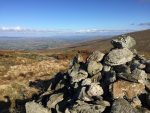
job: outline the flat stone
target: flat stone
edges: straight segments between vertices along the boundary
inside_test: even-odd
[[[94,61],[99,62],[103,59],[104,55],[105,54],[99,51],[95,51],[87,58],[87,62]]]
[[[88,64],[87,71],[88,69],[88,72],[91,76],[96,74],[100,72],[102,70],[103,66],[101,63],[97,63],[96,61],[90,61]]]
[[[142,93],[144,93],[142,92],[146,89],[145,88],[144,84],[138,83],[134,83],[122,80],[120,80],[116,82],[111,85],[110,86],[110,90],[114,99],[120,98],[124,98],[124,95],[127,99],[131,99],[137,96]]]
[[[66,113],[101,113],[105,110],[106,106],[102,105],[89,104],[83,101],[79,101],[78,99],[77,104],[73,105],[70,109],[68,109]]]
[[[46,108],[45,108],[41,105],[33,101],[32,102],[28,102],[25,104],[26,112],[27,113],[51,113],[51,111],[50,111]]]
[[[137,82],[141,83],[146,84],[147,76],[147,75],[144,70],[136,69],[134,70],[133,70],[131,74],[129,73],[122,73],[118,74],[118,78],[119,77],[131,82],[136,82],[137,84]]]
[[[87,94],[91,97],[95,96],[99,97],[100,96],[104,93],[102,87],[97,83],[91,83],[91,84],[88,89],[87,92]]]
[[[136,45],[136,41],[134,40],[135,39],[130,36],[123,35],[117,38],[112,40],[112,42],[111,42],[114,47],[117,48],[131,48]]]
[[[62,101],[63,100],[63,96],[65,96],[61,93],[59,93],[51,95],[48,102],[47,103],[47,107],[50,108],[55,108],[56,104]]]
[[[113,66],[121,65],[126,63],[132,60],[133,56],[134,57],[132,52],[128,49],[126,48],[122,48],[124,49],[115,49],[109,52],[109,53],[105,58],[105,64]]]
[[[111,113],[140,113],[137,109],[131,106],[127,100],[123,99],[118,99],[114,101],[111,109]]]

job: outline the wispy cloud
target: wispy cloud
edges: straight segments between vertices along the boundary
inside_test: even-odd
[[[17,27],[0,27],[0,33],[1,33],[0,35],[10,35],[15,34],[17,37],[17,35],[20,36],[18,35],[22,36],[26,35],[31,36],[49,36],[64,35],[105,35],[120,34],[130,32],[135,30],[124,29],[124,30],[104,29],[82,29],[78,30],[64,29],[35,29],[27,28],[23,28],[19,26],[15,26]]]
[[[150,22],[146,22],[144,23],[137,24],[140,26],[150,26]]]

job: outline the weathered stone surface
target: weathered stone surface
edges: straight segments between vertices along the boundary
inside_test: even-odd
[[[88,69],[88,72],[91,76],[96,74],[100,72],[102,70],[103,66],[101,63],[97,63],[96,61],[90,61],[88,64],[87,71]]]
[[[131,74],[129,73],[119,73],[118,76],[119,77],[131,82],[136,82],[137,84],[137,82],[141,83],[146,84],[147,76],[147,75],[144,70],[136,69],[134,70],[133,70]]]
[[[144,91],[145,87],[143,84],[139,83],[134,83],[122,80],[121,80],[119,81],[118,81],[114,83],[111,85],[110,86],[110,90],[114,99],[121,98],[125,97],[124,96],[129,99],[131,99],[142,93]]]
[[[106,72],[110,71],[111,70],[111,66],[105,65],[103,67],[103,71]]]
[[[131,103],[131,105],[135,108],[143,106],[142,105],[140,100],[137,96],[135,99],[134,97]]]
[[[105,64],[113,66],[124,64],[132,60],[133,56],[133,54],[129,49],[125,48],[121,49],[115,49],[109,52],[109,53],[105,58]]]
[[[51,111],[50,111],[46,108],[45,108],[41,105],[33,101],[31,102],[27,102],[25,106],[26,108],[26,113],[51,113]]]
[[[131,48],[136,45],[136,41],[134,40],[135,39],[130,36],[127,36],[123,35],[117,38],[118,39],[113,39],[112,41],[112,45],[117,48]]]
[[[131,73],[130,67],[126,65],[120,65],[118,66],[114,66],[113,68],[116,73]]]
[[[137,69],[133,70],[133,71],[131,75],[132,77],[140,83],[141,83],[145,84],[147,79],[147,75],[144,70]]]
[[[96,74],[91,77],[91,81],[97,83],[98,81],[99,83],[102,78],[101,72],[100,72]]]
[[[99,62],[103,59],[104,55],[105,54],[99,51],[95,51],[87,58],[87,62],[94,61]]]
[[[88,73],[87,72],[83,70],[78,70],[80,71],[76,70],[73,70],[70,74],[69,76],[71,77],[71,81],[74,82],[78,82],[82,80],[87,78],[88,77]]]
[[[67,113],[101,113],[105,110],[106,106],[102,105],[89,104],[84,102],[85,101],[77,101],[77,105],[76,103],[72,108],[68,109],[69,112]]]
[[[93,101],[93,100],[86,92],[86,87],[82,87],[80,91],[78,93],[78,99],[82,100],[83,101]]]
[[[58,94],[52,94],[54,95],[50,96],[49,101],[47,103],[47,107],[50,108],[55,108],[56,104],[62,101],[63,100],[63,96],[65,96],[61,93],[56,93]]]
[[[124,99],[118,99],[116,100],[115,100],[113,104],[111,109],[111,113],[141,113],[136,109],[134,108],[128,103],[129,102]]]
[[[97,97],[102,95],[104,93],[102,87],[97,83],[91,83],[91,84],[88,89],[87,92],[87,93],[90,97],[94,96],[98,96]]]
[[[87,78],[83,80],[81,85],[83,86],[90,85],[92,82],[93,81],[89,78]]]
[[[110,72],[106,72],[105,75],[104,73],[105,79],[108,83],[112,83],[116,81],[116,75],[115,71],[108,71]]]

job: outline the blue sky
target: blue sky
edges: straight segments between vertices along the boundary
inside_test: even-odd
[[[109,31],[108,32],[132,30],[149,29],[150,27],[150,0],[0,0],[0,35],[24,35],[28,33],[28,35],[47,35],[75,33],[89,33],[91,32],[96,34]]]

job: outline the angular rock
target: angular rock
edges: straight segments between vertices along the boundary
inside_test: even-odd
[[[87,58],[87,62],[94,61],[99,62],[103,59],[104,55],[105,54],[99,51],[95,51]]]
[[[88,65],[87,69],[89,74],[90,74],[90,76],[94,75],[98,73],[102,70],[103,66],[101,63],[97,63],[96,61],[90,61],[88,64]]]
[[[124,64],[132,60],[133,56],[134,57],[132,52],[128,49],[126,48],[122,48],[124,49],[115,49],[109,52],[109,53],[105,58],[105,64],[112,66],[115,66]]]
[[[31,102],[27,102],[25,106],[26,110],[26,113],[51,113],[51,111],[50,111],[46,108],[45,108],[41,105],[33,101]]]
[[[114,69],[116,73],[131,73],[130,67],[126,65],[120,65],[118,66],[114,66],[114,68],[112,69]]]
[[[132,100],[131,105],[135,108],[141,107],[142,105],[140,100],[137,96],[136,98],[132,98],[134,99]]]
[[[96,96],[94,97],[99,97],[100,96],[104,93],[102,87],[97,83],[91,83],[91,84],[88,89],[87,92],[87,94],[91,97]]]
[[[137,96],[142,93],[143,93],[144,89],[145,91],[145,86],[143,84],[139,83],[134,83],[122,80],[118,81],[114,83],[111,85],[110,86],[110,90],[114,99],[121,98],[125,97],[124,96],[128,99],[131,99]]]
[[[84,102],[85,101],[77,101],[77,104],[76,104],[69,109],[68,108],[68,112],[66,113],[101,113],[105,110],[106,106],[102,105],[89,104]]]
[[[61,93],[56,93],[58,94],[52,94],[54,95],[50,96],[48,103],[47,101],[47,106],[49,109],[54,108],[55,108],[56,104],[60,102],[64,99],[63,96],[65,96]]]
[[[123,35],[117,38],[118,39],[113,39],[111,43],[112,43],[112,45],[116,48],[129,48],[129,49],[136,45],[136,41],[134,40],[135,39],[130,36],[127,36]]]
[[[108,83],[112,83],[116,81],[116,75],[115,71],[108,71],[110,72],[106,72],[105,75],[104,73],[105,79]]]
[[[78,70],[73,70],[72,73],[71,71],[69,76],[71,77],[71,82],[74,82],[72,83],[77,82],[78,82],[82,80],[87,78],[88,77],[88,73],[86,71],[82,70],[76,71]]]
[[[111,66],[104,65],[103,68],[104,73],[105,72],[109,72],[111,70]]]
[[[81,84],[83,86],[90,85],[92,82],[93,81],[89,78],[87,78],[83,80]]]
[[[73,65],[76,63],[84,62],[84,60],[81,54],[77,54],[74,58],[72,64]]]
[[[101,72],[100,72],[96,74],[91,77],[91,81],[97,83],[98,81],[99,83],[102,78]]]
[[[90,96],[87,95],[86,91],[86,87],[82,87],[80,91],[78,93],[78,99],[82,100],[83,101],[88,101],[86,102],[90,101],[94,101],[93,100]]]
[[[133,71],[131,75],[132,77],[140,83],[141,83],[145,84],[147,79],[147,75],[144,70],[137,69],[133,70]]]
[[[144,70],[136,69],[134,70],[133,70],[131,74],[129,73],[119,73],[117,76],[128,81],[133,82],[137,82],[141,83],[146,84],[147,76],[147,75]]]
[[[140,113],[137,109],[132,107],[129,103],[129,102],[124,99],[118,99],[114,101],[111,109],[111,113]]]

